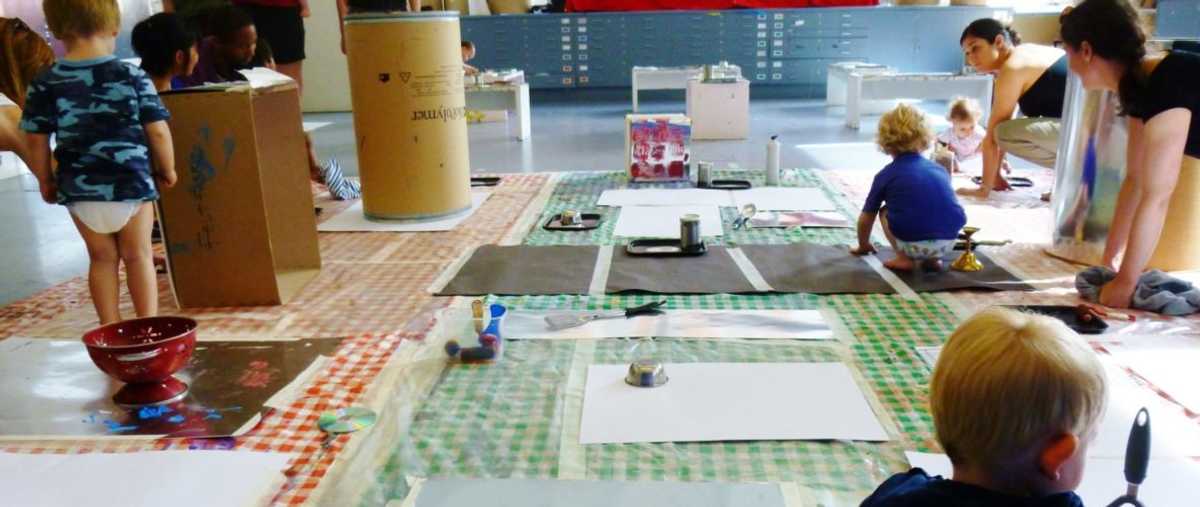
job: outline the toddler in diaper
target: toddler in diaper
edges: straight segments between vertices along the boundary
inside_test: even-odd
[[[120,13],[116,0],[45,0],[42,5],[49,30],[66,45],[66,55],[30,84],[20,127],[28,133],[31,169],[37,177],[44,201],[67,205],[90,256],[89,288],[101,325],[119,321],[119,264],[125,264],[129,289],[138,318],[157,314],[157,287],[151,249],[151,229],[154,217],[152,202],[159,196],[156,186],[173,187],[176,177],[171,139],[166,122],[169,116],[145,72],[119,60],[113,54]],[[53,154],[58,168],[51,169],[50,135],[58,142]]]
[[[926,270],[938,271],[942,269],[942,258],[950,254],[960,231],[966,222],[965,212],[958,203],[947,171],[920,154],[928,149],[933,136],[923,114],[913,107],[903,104],[882,116],[876,142],[881,150],[893,157],[893,162],[884,167],[875,177],[857,224],[858,246],[850,250],[853,255],[865,255],[876,251],[869,238],[877,217],[896,255],[883,264],[893,270],[911,270],[919,265]]]

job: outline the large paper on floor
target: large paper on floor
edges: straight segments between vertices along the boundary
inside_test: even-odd
[[[175,376],[189,385],[189,392],[182,401],[151,409],[127,410],[117,406],[110,398],[123,384],[109,378],[94,365],[81,342],[13,337],[0,342],[0,385],[6,386],[0,393],[0,439],[80,438],[89,440],[137,437],[219,437],[243,434],[256,424],[265,405],[288,405],[303,387],[295,383],[321,355],[333,355],[341,339],[278,341],[199,342],[188,365]]]
[[[1117,363],[1126,366],[1193,412],[1200,413],[1200,377],[1195,369],[1200,365],[1200,336],[1127,335],[1121,337],[1120,342],[1104,345]]]
[[[1100,458],[1122,458],[1125,454],[1129,432],[1138,411],[1144,407],[1150,411],[1152,432],[1151,447],[1151,457],[1167,458],[1200,456],[1200,427],[1187,418],[1179,407],[1168,402],[1149,389],[1139,386],[1122,370],[1108,360],[1103,360],[1108,382],[1108,401],[1105,415],[1098,428],[1096,438],[1089,446],[1090,456]],[[920,351],[924,360],[935,365],[942,347],[930,347]]]
[[[702,256],[667,257],[639,256],[630,255],[621,247],[614,251],[606,286],[606,293],[636,292],[634,291],[675,294],[748,293],[756,290],[735,262],[726,248],[713,246]]]
[[[476,249],[444,288],[437,292],[438,296],[495,294],[502,295],[531,295],[584,294],[588,293],[599,250],[597,246],[509,246],[483,245]]]
[[[888,437],[847,367],[841,363],[680,363],[664,365],[670,381],[659,388],[632,387],[623,381],[629,365],[591,365],[588,370],[582,413],[580,440],[583,444],[611,443],[782,440],[844,440],[887,441]]]
[[[329,219],[318,224],[318,231],[323,232],[439,232],[452,230],[476,212],[490,196],[490,192],[472,192],[471,197],[472,201],[470,209],[453,215],[423,220],[377,220],[366,217],[363,213],[363,205],[361,200]]]
[[[618,189],[606,190],[602,192],[597,202],[597,206],[664,206],[703,205],[725,207],[733,206],[733,201],[729,191],[697,188],[663,189],[655,188],[645,189]]]
[[[1200,488],[1190,487],[1200,482],[1200,464],[1190,460],[1180,459],[1152,459],[1149,464],[1146,480],[1138,490],[1138,499],[1147,506],[1160,507],[1193,507],[1200,504]],[[1086,462],[1084,477],[1076,492],[1082,499],[1085,505],[1100,506],[1107,505],[1126,492],[1126,482],[1123,474],[1124,460],[1108,458],[1088,458]],[[907,459],[913,468],[922,468],[929,475],[939,475],[946,478],[952,477],[952,464],[945,454],[905,452]]]
[[[578,327],[550,332],[545,317],[558,314],[579,314],[588,312],[537,311],[511,311],[505,318],[503,330],[506,339],[595,339],[633,337],[794,339],[815,340],[829,340],[834,338],[832,330],[818,310],[755,310],[733,311],[709,310],[669,310],[660,315],[597,320]]]
[[[740,484],[661,482],[593,481],[542,480],[537,479],[434,479],[424,482],[412,507],[452,507],[475,506],[504,507],[554,507],[565,506],[580,507],[643,506],[666,507],[781,507],[785,505],[779,486],[767,484]]]
[[[130,453],[43,454],[24,454],[0,453],[0,484],[5,506],[103,506],[122,507],[146,505],[188,507],[265,505],[285,479],[283,472],[292,456],[287,454],[235,451],[154,451]]]
[[[745,190],[731,191],[734,203],[739,209],[747,204],[754,204],[759,211],[836,211],[837,207],[826,195],[822,189],[811,187],[758,187]]]
[[[802,243],[787,245],[745,245],[740,248],[770,286],[777,292],[796,292],[816,294],[895,294],[895,289],[867,263],[863,259],[850,255],[846,247]]]
[[[723,224],[719,208],[712,205],[688,205],[686,206],[628,206],[622,207],[612,235],[619,237],[680,239],[680,218],[687,214],[699,214],[701,236],[708,237],[723,235]]]

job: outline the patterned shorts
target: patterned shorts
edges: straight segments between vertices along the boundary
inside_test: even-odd
[[[953,251],[957,240],[951,239],[925,240],[910,242],[897,239],[896,243],[901,252],[913,260],[921,261],[929,259],[941,259],[945,257]]]

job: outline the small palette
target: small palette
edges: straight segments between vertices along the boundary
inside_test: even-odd
[[[1017,188],[1028,187],[1032,187],[1034,184],[1030,178],[1017,176],[1010,176],[1005,178],[1008,182],[1010,186]],[[972,178],[972,182],[978,185],[982,185],[983,181],[981,176],[976,176]]]
[[[500,177],[490,177],[474,176],[470,178],[472,188],[473,187],[487,187],[496,186],[500,183],[501,179]]]
[[[1048,316],[1062,321],[1070,328],[1080,334],[1101,334],[1109,328],[1108,324],[1098,316],[1094,316],[1088,320],[1081,319],[1077,307],[1065,305],[1029,305],[1025,306],[1012,306],[1013,309]]]
[[[553,231],[573,231],[592,230],[598,228],[602,220],[603,215],[596,213],[581,213],[576,215],[580,220],[576,223],[563,223],[562,218],[562,213],[551,216],[543,225],[543,229]]]
[[[684,249],[679,240],[673,239],[641,239],[630,241],[627,245],[626,250],[628,254],[636,256],[686,257],[691,256],[699,256],[704,254],[708,251],[703,241],[694,248]]]

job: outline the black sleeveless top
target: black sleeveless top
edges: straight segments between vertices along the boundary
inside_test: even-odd
[[[1068,71],[1068,63],[1067,56],[1063,55],[1038,78],[1034,83],[1018,100],[1018,104],[1023,115],[1031,118],[1038,117],[1061,118],[1065,96]]]
[[[1184,108],[1191,111],[1191,121],[1184,152],[1187,156],[1200,158],[1200,54],[1181,51],[1171,51],[1159,64],[1150,75],[1141,99],[1130,108],[1129,115],[1146,121],[1167,110],[1177,108]]]

